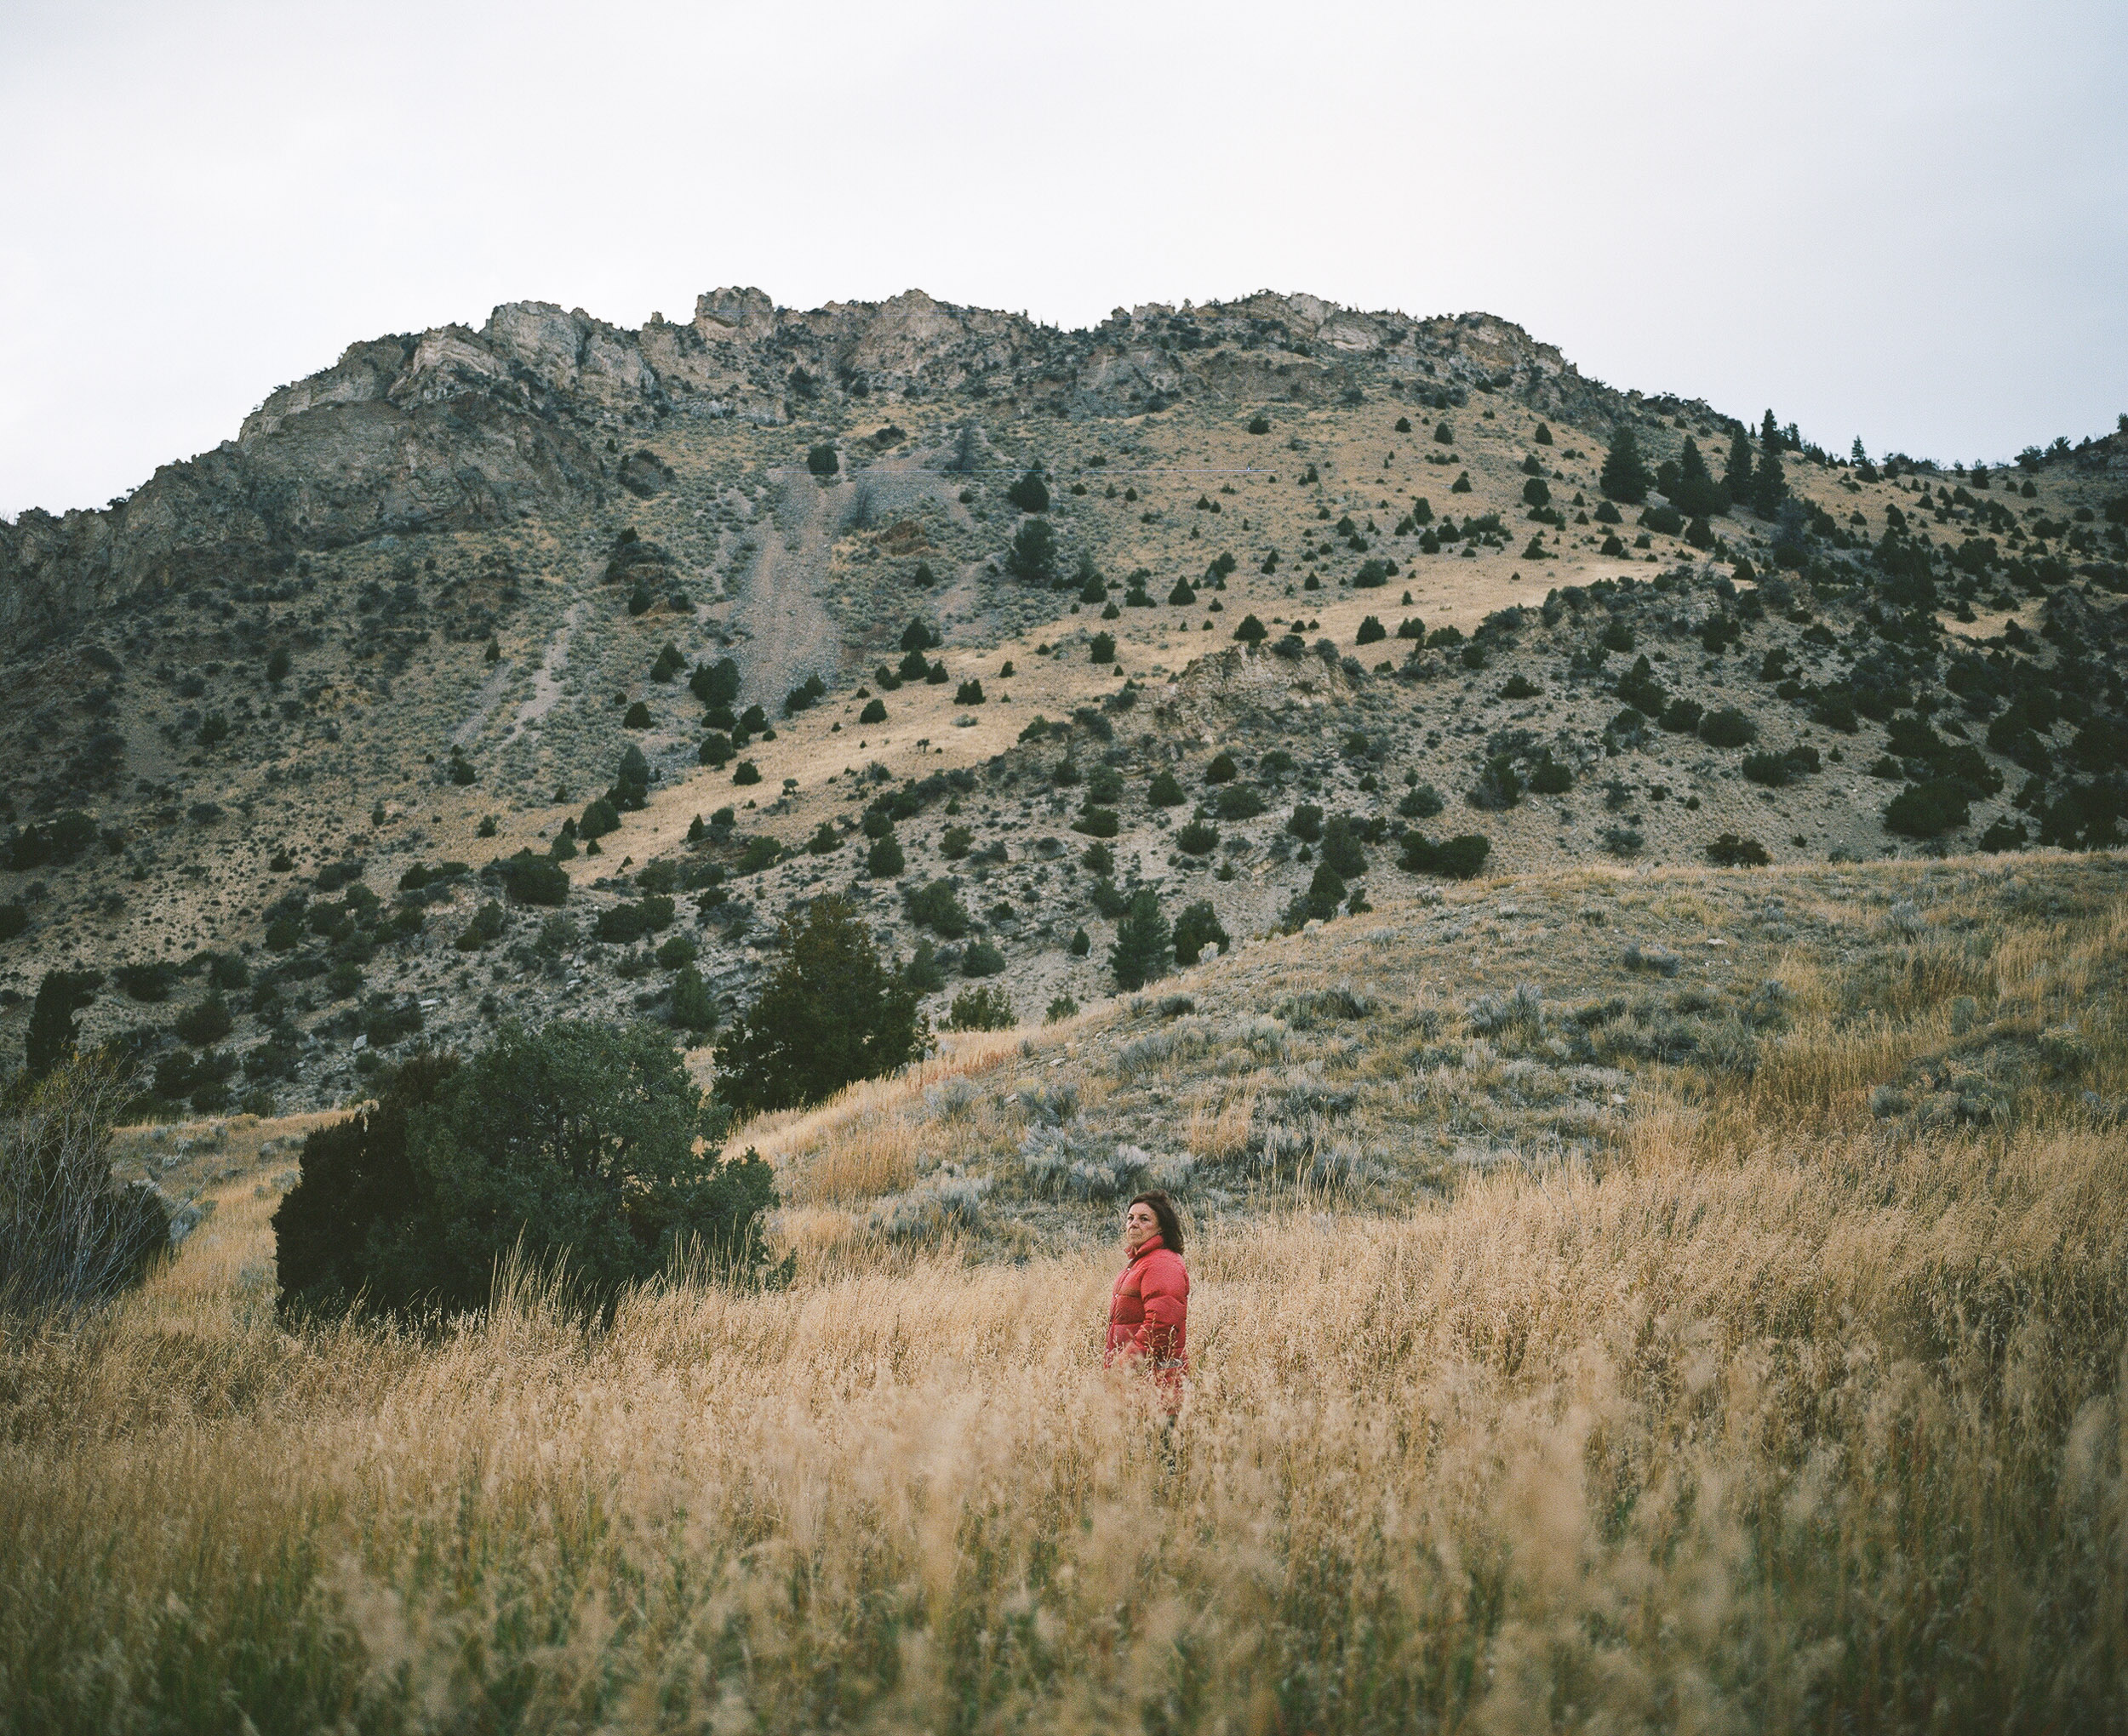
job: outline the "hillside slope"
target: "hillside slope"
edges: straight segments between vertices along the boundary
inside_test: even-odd
[[[321,1105],[359,1092],[379,1054],[415,1041],[469,1042],[497,1018],[666,1016],[684,954],[728,1009],[764,968],[775,917],[809,893],[849,892],[900,957],[928,939],[947,974],[935,1016],[983,968],[1023,1018],[1104,995],[1117,897],[1150,886],[1171,915],[1199,901],[1235,941],[1364,905],[1435,859],[1400,837],[1484,837],[1490,872],[1583,861],[1818,860],[1962,847],[2106,846],[2119,837],[2128,439],[2114,435],[1994,476],[1839,460],[1698,403],[1613,391],[1503,321],[1356,313],[1301,294],[1125,312],[1077,334],[922,296],[796,312],[733,289],[634,333],[536,303],[499,307],[484,325],[374,340],[268,398],[232,443],[158,475],[111,510],[0,525],[0,608],[9,678],[0,1035],[20,1043],[32,996],[55,968],[78,972],[83,1037],[123,1039],[162,1106]],[[1719,480],[1736,448],[1776,489],[1731,505],[1676,472],[1689,438]],[[1642,501],[1606,502],[1599,471],[1626,430],[1658,475]],[[539,905],[489,865],[527,853],[560,863],[564,902]],[[1008,497],[1033,470],[1047,501],[1032,513]]]

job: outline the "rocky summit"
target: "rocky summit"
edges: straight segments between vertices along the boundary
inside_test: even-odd
[[[362,1097],[381,1056],[569,1014],[671,1023],[710,1067],[715,1033],[775,959],[779,917],[821,891],[849,896],[941,1021],[1061,1014],[1115,991],[1118,920],[1150,891],[1192,957],[1348,919],[1378,899],[1448,880],[1562,865],[1858,860],[1919,852],[2093,849],[2118,843],[2128,791],[2128,433],[2056,442],[1990,468],[1821,447],[1777,417],[1609,387],[1506,321],[1355,311],[1301,294],[1126,310],[1077,332],[925,296],[783,310],[758,289],[720,289],[633,331],[541,302],[498,307],[483,324],[372,339],[266,398],[231,442],[157,474],[110,508],[0,523],[0,642],[9,691],[0,814],[0,1019],[9,1050],[72,1025],[134,1062],[142,1115],[320,1107]]]

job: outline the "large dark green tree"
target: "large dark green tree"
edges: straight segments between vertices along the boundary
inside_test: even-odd
[[[1600,488],[1605,497],[1626,504],[1638,504],[1645,500],[1652,479],[1641,454],[1637,440],[1630,425],[1621,425],[1614,437],[1600,474]]]
[[[1725,492],[1713,477],[1708,466],[1695,440],[1687,437],[1679,462],[1676,486],[1670,491],[1670,502],[1688,517],[1708,517],[1725,511],[1729,503]]]
[[[737,1017],[718,1054],[720,1095],[737,1109],[748,1111],[778,1109],[816,1101],[855,1081],[884,1074],[921,1054],[930,1046],[930,1032],[910,989],[884,965],[853,905],[841,894],[827,894],[784,917],[780,925],[781,962],[754,1002]]]
[[[580,1294],[601,1305],[685,1258],[704,1258],[730,1276],[758,1276],[768,1261],[761,1216],[776,1202],[771,1172],[755,1153],[727,1162],[714,1145],[723,1121],[661,1031],[562,1021],[537,1032],[507,1025],[493,1048],[460,1066],[443,1057],[417,1056],[388,1080],[375,1109],[310,1137],[299,1179],[275,1215],[280,1297],[284,1309],[341,1307],[360,1295],[382,1309],[478,1307],[489,1301],[495,1271],[510,1259],[560,1267]]]
[[[1752,444],[1748,431],[1740,425],[1730,444],[1722,483],[1730,502],[1737,505],[1748,505],[1753,498],[1753,469]]]
[[[1775,520],[1788,494],[1782,461],[1776,450],[1769,448],[1761,453],[1753,477],[1752,492],[1752,509],[1760,518]]]

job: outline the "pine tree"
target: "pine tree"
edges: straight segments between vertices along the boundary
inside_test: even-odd
[[[1645,500],[1652,479],[1639,453],[1637,442],[1630,425],[1622,425],[1615,436],[1601,472],[1600,486],[1606,497],[1627,504],[1638,504]]]
[[[1675,487],[1669,491],[1670,502],[1690,518],[1703,517],[1723,510],[1727,502],[1695,441],[1688,436],[1680,455]]]
[[[1754,512],[1763,519],[1772,520],[1788,495],[1782,465],[1777,451],[1768,449],[1760,456],[1753,481],[1752,503]]]
[[[847,899],[830,894],[783,917],[781,926],[782,962],[752,1006],[741,1014],[718,1053],[721,1095],[741,1111],[781,1108],[818,1100],[850,1082],[890,1071],[929,1047],[929,1031],[918,1014],[914,996],[881,963],[866,926]]]
[[[1724,487],[1731,503],[1737,505],[1746,504],[1753,499],[1753,470],[1752,446],[1748,431],[1740,426],[1733,437],[1727,460],[1724,478]]]
[[[1148,888],[1142,888],[1135,894],[1118,924],[1116,942],[1109,952],[1109,962],[1119,988],[1135,990],[1166,972],[1172,951],[1172,938],[1169,923],[1160,912],[1156,895]]]
[[[1768,455],[1777,454],[1785,444],[1781,429],[1770,408],[1765,412],[1760,429],[1759,442],[1762,451]]]
[[[718,1020],[713,1001],[694,964],[684,964],[672,979],[669,1018],[675,1027],[690,1032],[705,1032],[713,1029]]]

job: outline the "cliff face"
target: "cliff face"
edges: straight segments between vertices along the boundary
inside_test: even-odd
[[[1556,349],[1489,315],[1421,320],[1347,310],[1310,295],[1261,293],[1232,304],[1118,310],[1093,329],[1064,333],[1009,313],[943,304],[915,289],[880,303],[833,303],[807,311],[777,308],[758,288],[724,288],[703,294],[684,325],[657,317],[635,332],[543,302],[498,306],[479,330],[456,325],[354,344],[331,368],[272,392],[232,443],[160,470],[121,505],[56,517],[34,510],[0,529],[0,649],[17,648],[130,597],[185,588],[195,576],[278,571],[302,551],[339,547],[389,534],[479,528],[594,502],[618,480],[599,436],[654,424],[678,408],[780,423],[801,402],[874,398],[884,404],[956,395],[1069,418],[1134,415],[1198,394],[1316,401],[1391,376],[1446,405],[1476,388],[1513,392],[1546,414],[1611,414],[1617,396],[1582,380]]]

